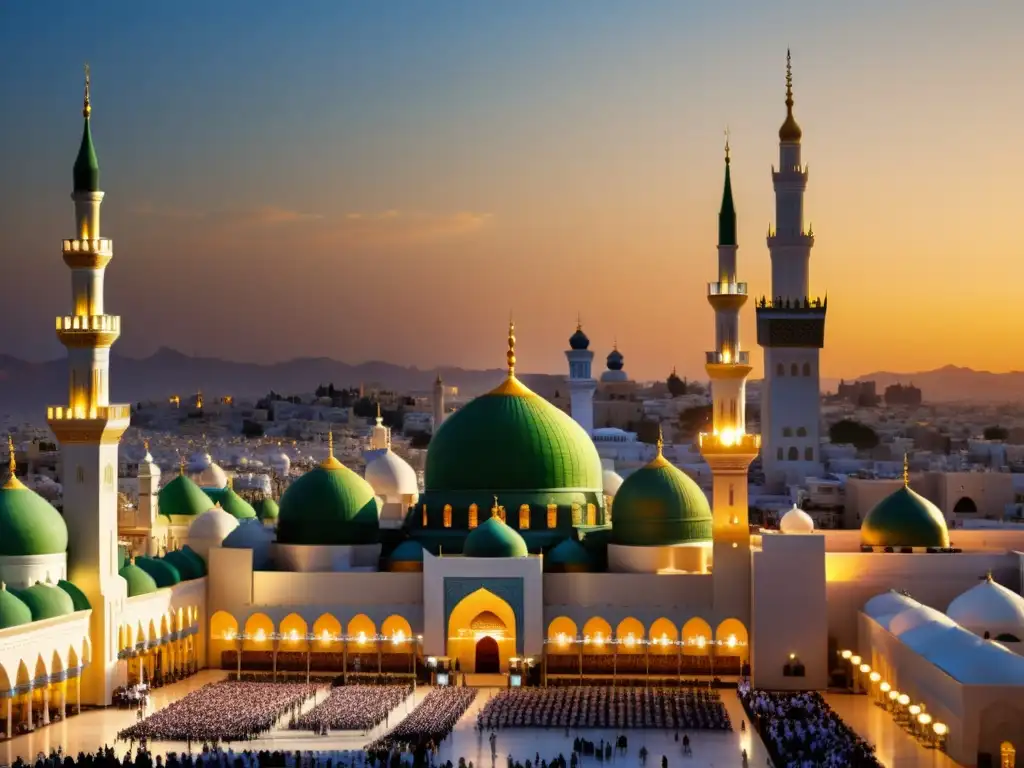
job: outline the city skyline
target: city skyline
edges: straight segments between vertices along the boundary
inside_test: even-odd
[[[313,2],[303,20],[279,8],[227,2],[212,8],[186,1],[172,9],[109,3],[101,10],[70,7],[56,22],[30,3],[6,8],[0,36],[9,72],[0,94],[15,116],[0,126],[8,164],[0,218],[6,236],[0,259],[8,278],[8,316],[19,320],[0,351],[35,360],[60,357],[51,318],[66,311],[59,240],[74,235],[66,197],[81,130],[82,61],[93,69],[93,128],[105,191],[104,234],[117,240],[107,304],[125,320],[118,352],[141,357],[164,345],[189,353],[260,362],[321,355],[355,363],[372,358],[421,367],[500,368],[508,313],[515,314],[522,370],[558,373],[579,312],[601,367],[616,338],[635,379],[663,378],[673,368],[695,378],[714,335],[704,285],[715,276],[717,213],[721,199],[724,127],[731,131],[741,273],[755,296],[769,292],[765,230],[774,217],[770,165],[777,165],[786,47],[793,48],[795,108],[810,174],[806,210],[818,240],[811,261],[811,290],[831,298],[822,375],[847,377],[879,369],[915,372],[952,363],[997,371],[1014,369],[1013,285],[1024,274],[1009,238],[1022,159],[1008,150],[1022,109],[1006,92],[1024,57],[1012,48],[1015,8],[973,14],[951,2],[891,10],[877,4],[832,10],[795,2],[764,9],[747,2],[696,11],[671,3],[493,7],[454,2],[386,9]],[[762,363],[748,306],[741,330],[759,378]],[[986,325],[983,346],[973,329]]]

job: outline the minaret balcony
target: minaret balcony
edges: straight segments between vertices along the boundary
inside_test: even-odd
[[[112,239],[100,238],[95,239],[81,239],[63,240],[62,249],[63,258],[67,266],[74,269],[100,269],[105,267],[113,257]]]
[[[797,235],[779,235],[776,230],[769,229],[766,239],[768,249],[779,247],[804,247],[809,248],[813,247],[815,240],[813,232],[802,232]]]
[[[81,315],[56,317],[56,329],[58,338],[65,347],[86,347],[99,348],[110,347],[120,335],[120,317],[108,315]]]
[[[131,413],[131,405],[122,404],[116,405],[83,407],[61,406],[51,406],[47,408],[47,419],[49,426],[60,443],[117,444],[130,423]]]
[[[747,283],[743,282],[712,282],[708,284],[708,296],[723,295],[747,295],[748,289]]]
[[[742,433],[737,435],[733,430],[723,430],[719,432],[699,434],[699,446],[701,454],[707,460],[713,471],[717,469],[743,471],[747,468],[760,451],[761,441],[760,435]]]
[[[736,365],[749,366],[749,351],[731,352],[725,352],[706,352],[706,364],[715,365]]]

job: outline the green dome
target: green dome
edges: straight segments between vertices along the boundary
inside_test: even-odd
[[[90,121],[87,116],[84,122],[83,133],[79,151],[73,167],[73,191],[77,192],[84,191],[99,191],[99,165],[91,134]]]
[[[463,547],[463,555],[467,557],[488,558],[507,558],[524,557],[528,555],[528,549],[525,541],[522,536],[499,518],[492,516],[468,534]]]
[[[561,570],[584,571],[592,569],[593,565],[591,556],[581,544],[573,539],[567,538],[551,549],[544,557],[544,564],[546,569],[555,570]]]
[[[189,478],[183,474],[179,475],[160,489],[158,496],[160,514],[164,515],[191,516],[197,516],[211,508],[211,498],[205,493]]]
[[[611,543],[632,546],[655,546],[707,541],[712,540],[712,513],[706,496],[696,483],[662,456],[659,449],[658,457],[626,478],[615,496]]]
[[[182,581],[186,581],[201,578],[203,574],[201,570],[193,560],[181,550],[174,550],[167,553],[162,559],[178,570]]]
[[[422,563],[424,560],[424,551],[423,547],[419,542],[412,540],[405,540],[396,547],[390,554],[389,559],[392,562],[418,562]]]
[[[128,591],[128,598],[155,592],[158,588],[156,581],[144,570],[135,564],[131,562],[120,569],[119,574],[127,583]]]
[[[182,578],[180,573],[176,567],[171,563],[167,561],[149,557],[141,556],[135,558],[135,565],[139,568],[147,573],[155,582],[158,588],[170,587],[181,582]]]
[[[271,497],[266,497],[255,502],[253,506],[256,512],[257,517],[262,521],[269,520],[277,520],[279,516],[279,507],[276,501]]]
[[[181,548],[181,552],[193,562],[201,577],[207,575],[207,568],[205,559],[196,552],[187,544]]]
[[[56,586],[39,582],[26,589],[18,591],[15,593],[30,609],[33,621],[38,621],[68,615],[75,612],[75,607],[71,596],[64,590]]]
[[[33,619],[31,610],[28,605],[12,592],[7,590],[4,584],[0,588],[0,630],[30,623]]]
[[[91,604],[87,597],[82,590],[72,583],[65,580],[59,580],[57,586],[64,591],[71,597],[75,611],[91,610]]]
[[[590,437],[570,416],[530,390],[511,375],[502,385],[489,393],[471,401],[447,418],[431,440],[426,460],[425,483],[427,494],[457,491],[482,491],[489,494],[517,491],[580,490],[602,495],[602,467],[599,455]]]
[[[365,480],[331,456],[318,467],[304,474],[289,485],[281,499],[277,538],[280,543],[298,545],[345,545],[375,543],[379,540],[379,515],[373,489]]]
[[[867,514],[861,525],[861,544],[874,547],[933,547],[948,548],[950,544],[946,523],[940,508],[905,485],[882,500]]]
[[[256,518],[257,514],[252,505],[239,495],[231,487],[227,487],[220,495],[220,502],[221,508],[239,520]]]
[[[13,474],[0,490],[0,556],[27,556],[61,554],[67,552],[68,538],[67,528],[63,516],[41,496],[26,487]]]

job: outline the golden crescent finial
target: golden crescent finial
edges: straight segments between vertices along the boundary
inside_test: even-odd
[[[903,461],[903,482],[905,487],[909,487],[909,462],[907,453],[905,453]]]
[[[659,422],[658,429],[658,436],[656,444],[657,452],[657,456],[662,456],[663,452],[664,441],[663,436],[663,430],[661,425]]]
[[[577,332],[581,332],[582,330],[582,324],[581,315],[578,311],[577,316]]]
[[[87,119],[91,116],[91,95],[90,93],[91,83],[90,67],[88,63],[85,63],[84,68],[84,92],[83,113],[83,117]]]
[[[334,455],[334,449],[333,430],[329,430],[328,439],[328,457],[333,459]]]
[[[786,67],[786,106],[791,109],[793,105],[792,90],[792,77],[791,54],[790,49],[787,48]]]
[[[186,462],[184,457],[179,456],[179,474],[183,476],[185,473],[185,468]]]
[[[381,415],[380,403],[381,402],[377,401],[376,406],[376,417],[378,420],[382,418]]]
[[[516,338],[514,333],[515,329],[514,321],[511,318],[509,322],[507,358],[508,376],[512,378],[515,374],[515,366],[516,362],[515,351],[515,346]]]
[[[150,452],[150,443],[148,438],[144,438],[143,443],[144,449],[147,454]]]
[[[16,464],[15,449],[12,436],[9,433],[8,438],[9,460],[8,464],[11,477],[15,477],[16,471]]]
[[[724,132],[725,136],[725,160],[727,164],[730,162],[730,131],[727,125]]]

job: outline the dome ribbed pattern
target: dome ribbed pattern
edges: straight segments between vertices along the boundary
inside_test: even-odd
[[[655,460],[627,477],[615,497],[612,543],[633,546],[655,546],[710,541],[712,537],[712,513],[706,496],[697,484],[684,473],[659,455]]]
[[[868,513],[861,525],[861,540],[864,545],[875,547],[913,547],[922,548],[933,547],[946,548],[950,547],[948,530],[942,512],[931,502],[905,485],[883,499]]]

